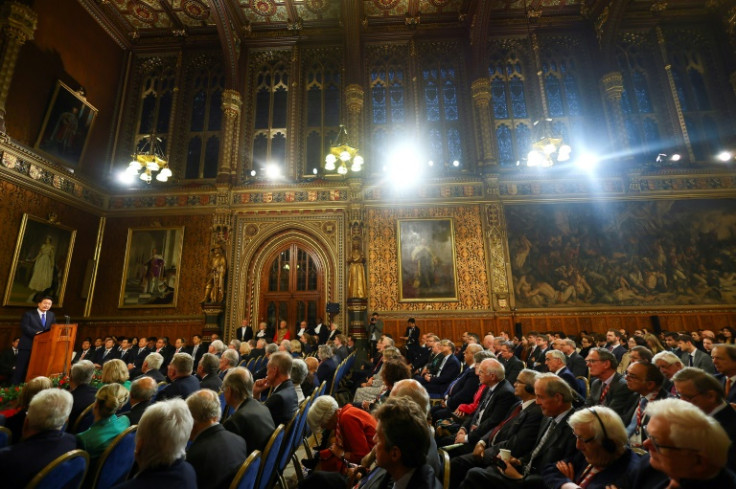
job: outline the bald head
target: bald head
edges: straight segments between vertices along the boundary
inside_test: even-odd
[[[430,405],[429,396],[425,388],[417,381],[413,379],[404,379],[395,383],[390,393],[390,397],[407,397],[417,404],[422,411],[427,415],[429,414]]]

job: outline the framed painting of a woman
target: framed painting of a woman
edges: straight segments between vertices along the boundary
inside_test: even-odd
[[[39,294],[54,296],[56,306],[62,306],[69,267],[71,260],[76,231],[53,220],[48,220],[24,214],[22,220],[5,294],[3,305],[27,306],[36,303],[35,297]]]

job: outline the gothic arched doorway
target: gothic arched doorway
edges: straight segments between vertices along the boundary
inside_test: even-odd
[[[293,339],[295,337],[296,327],[300,321],[305,320],[311,325],[315,325],[325,307],[324,298],[324,266],[316,253],[303,243],[291,242],[281,247],[267,258],[261,271],[261,295],[259,308],[261,319],[275,329],[281,320],[286,320]]]

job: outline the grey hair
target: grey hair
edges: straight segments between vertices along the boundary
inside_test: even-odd
[[[384,361],[394,358],[399,358],[402,356],[400,350],[395,347],[391,346],[389,347],[385,347],[382,353],[382,354]]]
[[[531,387],[533,392],[534,384],[540,373],[532,369],[524,368],[519,373],[517,376],[517,381]]]
[[[571,403],[573,399],[573,394],[571,388],[567,383],[567,382],[556,375],[552,373],[542,373],[538,375],[535,383],[543,382],[546,395],[551,397],[558,394],[562,396],[563,402],[567,403]]]
[[[477,343],[471,343],[469,344],[468,344],[465,350],[467,353],[468,351],[473,354],[474,362],[475,360],[475,356],[478,352],[483,351],[483,346]]]
[[[195,422],[208,422],[212,420],[220,421],[222,410],[218,394],[212,390],[208,389],[202,389],[193,393],[187,398],[186,403]]]
[[[731,441],[723,428],[715,419],[708,416],[697,407],[681,399],[670,398],[651,402],[646,406],[646,413],[650,418],[659,417],[666,421],[669,426],[669,436],[675,446],[679,448],[686,448],[694,451],[719,468],[725,467],[727,460],[727,454]]]
[[[254,383],[252,375],[249,370],[243,367],[234,367],[228,371],[224,378],[222,386],[223,391],[227,388],[229,388],[232,396],[239,400],[249,399],[253,397],[253,387]]]
[[[616,449],[612,455],[615,459],[624,452],[628,443],[628,438],[626,429],[619,415],[610,408],[602,406],[593,406],[588,408],[577,411],[568,419],[568,424],[574,429],[579,426],[589,426],[592,430],[594,434],[594,440],[601,442],[606,437],[614,442]]]
[[[93,377],[95,368],[93,363],[88,360],[81,360],[72,366],[70,378],[75,384],[80,385],[89,384]]]
[[[395,347],[395,343],[393,339],[387,336],[384,336],[382,340],[384,344],[384,347],[389,346],[393,347],[394,345]]]
[[[573,340],[569,338],[567,338],[562,340],[565,344],[573,348],[574,350],[576,347],[576,342]]]
[[[481,350],[475,353],[474,356],[474,360],[476,364],[480,364],[483,360],[488,359],[497,359],[497,357],[494,353],[487,350],[481,349]]]
[[[149,468],[170,466],[179,459],[185,456],[185,449],[193,427],[193,419],[185,401],[179,398],[175,398],[157,403],[147,408],[139,422],[136,437],[136,460],[141,471]]]
[[[150,369],[156,370],[160,369],[160,368],[163,363],[163,357],[160,353],[153,352],[146,356],[144,361]]]
[[[680,364],[678,365],[684,366],[682,360],[675,354],[670,351],[662,351],[652,356],[651,363],[655,364],[660,360],[664,362],[669,365]]]
[[[316,398],[309,409],[307,417],[308,422],[313,432],[316,432],[321,430],[338,410],[338,403],[334,398],[328,395],[323,395]]]
[[[186,353],[176,353],[173,357],[169,365],[173,367],[178,374],[187,375],[191,375],[193,370],[193,366],[194,360],[190,354]]]
[[[318,354],[319,358],[323,360],[329,358],[333,357],[334,355],[332,348],[328,345],[322,344],[324,345],[319,345],[318,350]]]
[[[552,357],[557,359],[561,361],[563,365],[567,365],[567,358],[565,354],[561,351],[559,350],[550,350],[545,353],[545,357]]]
[[[221,340],[214,340],[210,345],[217,353],[221,353],[226,350],[226,348],[224,344]]]
[[[130,394],[131,399],[135,399],[141,401],[146,401],[152,399],[157,392],[158,388],[157,384],[153,378],[147,376],[143,376],[138,378],[131,383]]]
[[[711,391],[715,392],[719,402],[723,401],[725,394],[724,388],[720,381],[713,376],[698,368],[692,367],[685,367],[674,374],[672,378],[672,382],[682,382],[691,381],[693,386],[701,395]]]
[[[226,359],[229,365],[233,367],[237,366],[239,361],[239,355],[237,351],[229,349],[222,353],[221,359]]]
[[[278,350],[278,345],[274,343],[268,343],[265,347],[265,354],[270,355],[275,354]]]
[[[73,403],[73,396],[66,390],[51,388],[37,393],[33,398],[28,407],[26,417],[29,427],[38,431],[44,431],[61,430],[64,424],[67,420],[71,412]]]
[[[289,353],[283,352],[276,352],[270,356],[268,364],[276,367],[280,375],[290,377],[292,362],[293,364],[293,359]]]
[[[292,363],[291,374],[291,379],[294,384],[297,385],[301,384],[306,378],[308,374],[308,369],[307,365],[305,361],[301,359],[294,359]]]
[[[484,359],[478,368],[482,367],[483,363],[487,363],[489,372],[495,375],[499,381],[503,381],[505,378],[505,369],[503,365],[499,361],[495,359]]]
[[[736,344],[719,343],[713,345],[712,349],[718,348],[724,352],[729,356],[731,360],[736,360]]]
[[[219,360],[217,356],[213,354],[209,353],[204,353],[201,358],[199,364],[202,368],[205,374],[208,375],[216,374],[219,369]]]
[[[235,347],[235,351],[239,351],[240,345],[241,345],[241,341],[237,339],[232,339],[228,344]]]
[[[291,345],[291,340],[285,339],[281,341],[279,345],[284,347],[285,351],[291,353],[292,350]]]

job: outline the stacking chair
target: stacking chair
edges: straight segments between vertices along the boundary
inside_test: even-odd
[[[443,485],[443,489],[450,489],[450,479],[451,461],[449,453],[446,451],[438,448],[438,452],[442,463],[443,471],[441,479]]]
[[[277,465],[277,476],[282,489],[288,489],[286,482],[283,476],[283,472],[289,462],[292,455],[298,446],[303,428],[303,423],[306,419],[308,398],[297,411],[287,427],[285,436],[281,451],[278,458]]]
[[[258,450],[254,450],[247,458],[238,471],[228,489],[254,489],[261,464],[261,452]]]
[[[83,482],[89,466],[89,455],[83,450],[78,449],[68,452],[54,460],[50,463],[36,475],[26,487],[26,489],[79,489]]]
[[[578,376],[577,379],[584,384],[585,388],[585,397],[587,398],[590,388],[589,380],[587,377],[583,376]]]
[[[10,445],[12,442],[12,432],[6,427],[0,425],[0,449]]]
[[[270,483],[274,475],[276,469],[277,461],[280,450],[284,437],[284,427],[281,423],[275,430],[265,448],[262,457],[262,461],[255,487],[257,489],[264,489],[270,487]]]
[[[135,439],[137,424],[128,428],[118,435],[110,444],[100,457],[96,467],[94,476],[91,487],[94,489],[107,489],[117,484],[126,480],[135,462]]]
[[[72,426],[72,433],[77,434],[82,432],[88,429],[94,422],[94,415],[92,411],[95,403],[93,402],[80,413],[74,422]]]

